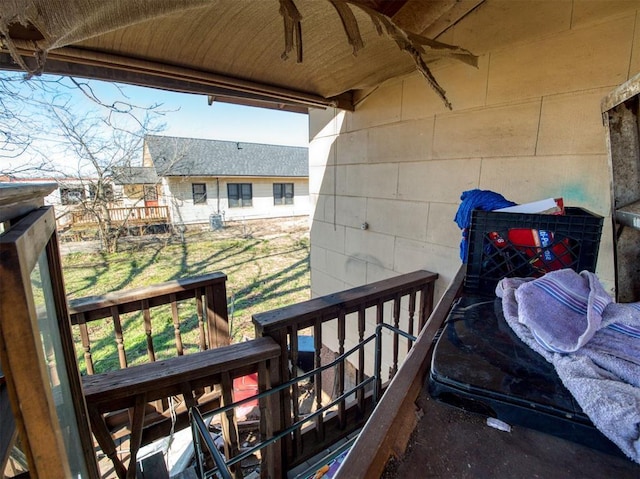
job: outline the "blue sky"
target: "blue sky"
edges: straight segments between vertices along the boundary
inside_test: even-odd
[[[296,146],[308,146],[308,115],[215,102],[210,106],[207,101],[207,96],[172,92],[149,88],[78,79],[103,103],[125,102],[142,107],[160,104],[159,110],[165,113],[155,119],[165,127],[152,133],[161,135]],[[74,160],[73,149],[61,137],[58,129],[42,116],[34,128],[23,126],[31,137],[33,147],[18,156],[0,154],[0,171],[16,172],[40,163],[38,158],[46,157],[56,170],[70,174],[84,169]],[[105,111],[75,87],[69,89],[70,81],[65,79],[62,87],[52,81],[60,78],[44,76],[43,80],[53,82],[40,95],[47,103],[49,98],[63,98],[56,103],[68,101],[75,118],[90,117]],[[121,115],[117,127],[138,131],[127,115]],[[39,107],[31,105],[24,107],[24,115],[38,115]],[[41,171],[32,169],[21,175],[38,175]],[[30,86],[28,81],[21,84],[18,88],[27,90]],[[12,108],[22,109],[22,104],[13,102]],[[140,158],[133,160],[135,164]]]
[[[178,93],[127,85],[122,85],[123,91],[135,104],[148,105],[155,103],[162,103],[162,109],[168,111],[163,118],[167,128],[160,134],[174,136],[287,145],[292,146],[308,146],[308,115],[300,114],[262,108],[256,108],[216,102],[209,106],[205,95]],[[106,85],[99,82],[92,82],[96,87],[96,93],[108,92],[112,85]]]

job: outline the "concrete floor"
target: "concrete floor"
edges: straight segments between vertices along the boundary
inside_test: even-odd
[[[404,456],[389,463],[383,477],[387,479],[434,478],[525,478],[564,479],[569,478],[592,479],[613,478],[620,479],[631,478],[640,479],[640,465],[625,458],[606,454],[587,447],[523,427],[512,426],[511,432],[506,432],[487,426],[485,417],[449,406],[432,400],[424,387],[417,403],[424,414],[418,423]]]

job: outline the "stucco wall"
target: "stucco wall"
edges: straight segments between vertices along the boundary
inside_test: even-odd
[[[315,110],[310,113],[310,191],[312,203],[311,251],[312,295],[317,296],[423,268],[440,274],[435,295],[440,296],[460,265],[459,252],[460,232],[453,220],[463,191],[474,188],[493,190],[518,203],[558,196],[564,197],[566,205],[582,207],[606,217],[597,271],[604,284],[612,290],[614,277],[610,220],[610,196],[605,135],[599,103],[612,89],[640,71],[640,29],[636,29],[640,2],[608,1],[488,1],[438,39],[467,48],[479,56],[479,69],[462,64],[443,62],[432,69],[453,104],[453,111],[447,110],[421,77],[416,74],[388,82],[360,98],[355,112]],[[360,229],[366,221],[368,230]]]
[[[307,179],[279,178],[220,178],[218,183],[215,178],[205,177],[171,177],[163,179],[165,196],[162,202],[170,206],[173,222],[185,224],[208,223],[210,215],[218,212],[222,213],[225,221],[298,216],[309,215],[309,188]],[[239,207],[229,208],[227,196],[227,183],[252,183],[252,207]],[[294,183],[294,203],[290,205],[274,205],[273,194],[273,183]],[[192,183],[205,183],[207,192],[207,202],[202,204],[193,204]]]

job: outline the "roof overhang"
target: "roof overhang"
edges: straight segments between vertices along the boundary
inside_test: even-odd
[[[213,100],[303,112],[312,107],[353,109],[353,95],[355,91],[374,87],[390,78],[420,70],[435,89],[427,64],[446,56],[473,64],[476,58],[464,49],[431,41],[484,0],[282,0],[260,1],[215,0],[68,0],[61,2],[46,0],[5,0],[0,6],[0,37],[2,49],[0,68],[25,70],[36,75],[42,72],[148,86],[175,91],[204,94]]]

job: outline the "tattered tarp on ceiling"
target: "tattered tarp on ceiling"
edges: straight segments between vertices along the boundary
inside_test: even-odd
[[[66,0],[3,0],[0,4],[0,69],[24,69],[33,75],[44,72],[138,84],[179,91],[203,93],[227,101],[251,104],[274,103],[289,109],[334,106],[350,109],[353,91],[373,87],[390,78],[418,70],[445,101],[445,95],[428,69],[428,63],[446,55],[473,65],[476,58],[466,50],[430,40],[476,7],[481,0]]]

